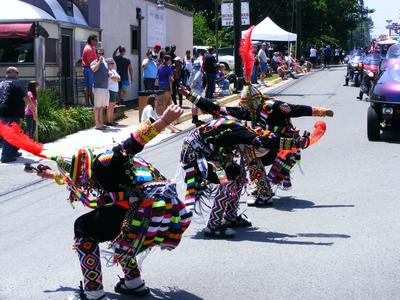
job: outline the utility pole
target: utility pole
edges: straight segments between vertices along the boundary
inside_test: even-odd
[[[219,20],[219,0],[215,0],[215,49],[216,47],[215,51],[217,60],[218,60],[218,56],[219,40],[218,30]]]
[[[235,60],[235,73],[238,77],[242,77],[243,76],[242,63],[240,55],[240,50],[239,52],[241,37],[241,0],[233,0],[233,5],[234,5],[233,9],[234,13],[234,38]]]
[[[302,49],[301,45],[302,35],[302,0],[296,0],[296,21],[297,41],[297,45],[296,49],[297,49],[296,57],[299,58],[302,56]]]

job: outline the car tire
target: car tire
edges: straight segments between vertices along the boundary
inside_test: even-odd
[[[371,106],[369,106],[367,116],[367,132],[368,140],[372,141],[376,141],[379,140],[380,134],[380,122],[379,117],[375,109]]]

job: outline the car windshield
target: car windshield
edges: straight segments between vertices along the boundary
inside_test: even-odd
[[[351,56],[353,57],[358,56],[362,56],[362,54],[361,50],[354,50],[351,52]]]
[[[367,55],[364,59],[364,64],[374,65],[378,65],[381,59],[381,56],[379,54],[375,53]]]
[[[400,68],[399,66],[395,66],[395,67],[391,69],[388,71],[391,78],[396,81],[400,83]]]
[[[400,44],[394,44],[396,45],[392,45],[389,49],[386,56],[387,59],[396,59],[400,58]]]

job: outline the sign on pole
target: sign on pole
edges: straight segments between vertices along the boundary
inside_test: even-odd
[[[226,3],[222,3],[221,8],[221,20],[222,26],[233,26],[234,20],[233,15],[233,4],[232,2],[228,2]],[[241,2],[241,17],[242,25],[250,25],[249,2]]]

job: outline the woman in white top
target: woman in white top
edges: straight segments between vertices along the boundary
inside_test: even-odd
[[[149,117],[155,121],[155,120],[159,119],[159,117],[155,111],[156,102],[157,100],[155,96],[149,96],[147,100],[147,104],[143,110],[142,112],[141,119],[141,123],[145,122]],[[173,133],[176,133],[181,131],[181,130],[170,124],[166,127]]]
[[[114,68],[115,64],[115,62],[113,58],[108,58],[106,60],[108,67],[109,74],[108,75],[108,87],[110,95],[109,100],[109,104],[107,110],[107,120],[106,125],[117,125],[117,124],[114,120],[114,111],[115,105],[119,98],[118,91],[119,93],[119,87],[118,83],[121,79],[120,76]]]
[[[188,80],[189,82],[189,78],[193,70],[193,66],[194,60],[192,56],[191,55],[191,51],[187,49],[186,54],[183,60],[184,66],[184,70],[185,74],[184,83],[185,85],[189,85]]]

